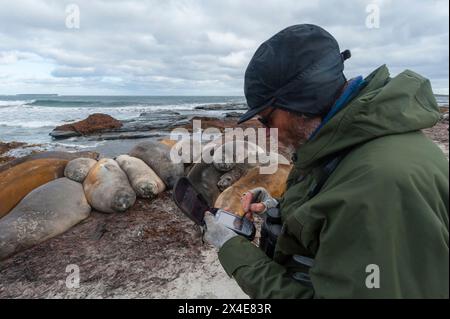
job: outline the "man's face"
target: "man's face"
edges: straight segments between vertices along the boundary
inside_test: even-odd
[[[275,109],[269,106],[269,108],[260,113],[259,113],[258,117],[263,124],[266,128],[266,136],[269,137],[270,135],[270,128],[278,128],[278,136],[279,142],[287,146],[290,140],[291,130],[289,130],[292,120],[291,121],[292,116],[289,112],[279,109]]]
[[[320,117],[314,118],[309,120],[303,117],[278,108],[273,108],[271,107],[258,114],[258,117],[266,128],[266,136],[270,137],[270,128],[278,128],[278,142],[286,147],[291,147],[295,149],[307,141],[312,130],[320,124]]]

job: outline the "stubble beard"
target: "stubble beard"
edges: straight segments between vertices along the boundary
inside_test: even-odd
[[[288,127],[286,137],[282,140],[280,140],[280,144],[284,147],[284,151],[291,157],[296,153],[299,148],[307,142],[309,138],[320,124],[322,119],[318,118],[307,118],[298,116],[300,117],[293,119],[292,123]]]

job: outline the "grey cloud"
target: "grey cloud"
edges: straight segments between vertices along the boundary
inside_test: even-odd
[[[117,94],[242,94],[243,77],[246,65],[260,43],[287,26],[299,23],[314,23],[322,26],[335,36],[343,49],[351,49],[354,55],[346,64],[346,72],[349,76],[366,75],[379,65],[386,63],[394,74],[408,67],[432,79],[435,89],[448,91],[448,0],[422,0],[325,1],[272,0],[260,1],[205,1],[195,0],[163,1],[75,0],[81,11],[80,29],[65,28],[65,2],[54,0],[0,0],[2,7],[0,14],[0,74],[4,65],[14,66],[23,61],[42,60],[52,66],[47,74],[30,78],[19,70],[14,75],[14,90],[24,82],[23,93],[30,87],[44,91],[51,85],[65,92],[85,92],[89,94],[113,91]],[[378,3],[380,8],[380,29],[369,29],[365,26],[366,6],[370,3]],[[0,93],[12,91],[12,84],[0,76]]]

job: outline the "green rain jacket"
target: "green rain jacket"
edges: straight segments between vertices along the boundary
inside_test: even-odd
[[[227,274],[235,279],[246,294],[253,298],[449,298],[449,163],[442,151],[419,130],[434,126],[439,118],[439,111],[428,80],[408,69],[392,79],[386,66],[381,66],[365,79],[367,85],[312,138],[297,151],[297,159],[287,181],[287,190],[280,202],[283,227],[276,246],[273,260],[269,258],[256,246],[240,236],[228,240],[219,251],[219,259]],[[318,180],[318,168],[325,158],[345,149],[351,149],[327,180],[318,194],[309,200],[306,195]],[[309,270],[312,288],[292,278],[292,273],[306,270],[292,260],[293,254],[314,258],[314,264]],[[299,175],[307,176],[299,183]]]

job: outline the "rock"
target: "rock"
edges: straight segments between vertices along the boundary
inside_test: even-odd
[[[11,142],[3,143],[5,142],[0,142],[0,155],[7,152],[12,149],[13,149],[26,145],[26,143],[16,142]]]
[[[121,129],[124,131],[143,131],[159,129],[160,130],[168,130],[174,127],[187,124],[189,121],[189,117],[181,114],[177,112],[168,110],[157,110],[153,112],[147,112],[141,113],[139,117],[131,120],[124,121],[124,127]]]
[[[0,260],[4,259],[18,252],[26,249],[62,233],[89,216],[91,209],[86,200],[83,190],[82,185],[66,178],[60,178],[37,188],[30,193],[6,216],[0,220]]]
[[[115,120],[108,115],[100,114],[91,115],[86,119],[77,123],[67,124],[56,128],[49,134],[55,139],[64,139],[72,137],[88,136],[91,140],[104,140],[133,139],[154,137],[159,135],[158,131],[164,130],[165,131],[172,129],[172,128],[189,124],[190,117],[184,115],[180,115],[180,113],[168,110],[159,110],[152,112],[141,113],[137,118],[121,121]],[[94,116],[107,116],[110,120],[107,122],[114,125],[94,126],[90,129],[85,129],[81,131],[73,127],[79,123],[86,123]]]
[[[79,121],[74,123],[66,124],[56,127],[52,133],[50,133],[51,136],[60,138],[65,137],[86,135],[114,129],[121,128],[123,124],[109,115],[100,113],[96,113],[88,116],[85,120]]]
[[[4,156],[3,154],[8,152],[9,151],[22,146],[26,145],[26,143],[14,142],[7,142],[9,143],[0,142],[0,165],[4,163],[6,163],[14,159],[14,157],[10,156]]]
[[[228,112],[230,113],[226,113],[225,117],[228,118],[236,118],[240,117],[245,113],[243,112]]]
[[[55,129],[48,135],[52,136],[52,138],[57,139],[66,139],[68,138],[81,136],[83,135],[75,131],[63,131]]]
[[[71,160],[66,166],[64,172],[64,176],[74,181],[81,183],[84,181],[92,167],[97,163],[97,161],[93,159],[87,158],[76,158],[78,159]]]
[[[260,122],[255,119],[252,119],[238,125],[237,122],[237,118],[233,117],[218,118],[210,117],[205,117],[195,116],[189,124],[184,126],[187,130],[192,131],[193,121],[197,120],[201,121],[201,129],[205,129],[213,127],[218,129],[222,132],[224,132],[225,128],[241,128],[244,130],[247,128],[261,128],[262,126]]]
[[[221,118],[209,116],[193,116],[190,121],[188,125],[181,126],[191,132],[193,127],[193,121],[201,121],[201,129],[213,128],[217,128],[222,134],[226,128],[240,128],[244,130],[248,128],[256,129],[263,128],[262,124],[255,118],[249,120],[241,124],[237,124],[238,118],[234,116],[226,116]]]
[[[165,117],[173,117],[177,118],[182,114],[180,113],[175,111],[167,110],[156,110],[152,112],[146,112],[140,113],[139,117],[144,118],[149,118],[154,119],[160,117],[160,118]]]
[[[104,141],[123,140],[138,139],[145,138],[160,137],[161,135],[162,134],[152,131],[143,132],[139,131],[135,131],[137,132],[107,132],[99,134],[94,135],[87,137],[87,140],[94,141]]]
[[[225,103],[223,104],[211,104],[199,106],[195,107],[196,110],[245,110],[247,109],[247,105],[243,103]]]

